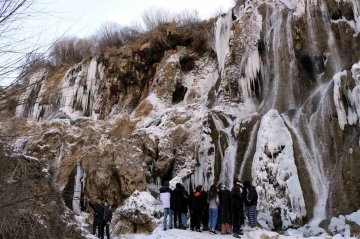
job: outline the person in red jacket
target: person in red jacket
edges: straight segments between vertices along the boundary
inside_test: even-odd
[[[207,199],[208,198],[204,197],[203,189],[202,185],[198,185],[200,186],[197,186],[192,198],[192,207],[194,219],[194,222],[196,229],[197,232],[203,232],[200,230],[200,226],[204,210],[206,206]]]

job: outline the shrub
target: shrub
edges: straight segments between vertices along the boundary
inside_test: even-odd
[[[106,48],[110,47],[119,46],[123,44],[121,37],[120,30],[121,32],[121,27],[119,24],[111,22],[107,22],[103,24],[102,24],[94,36],[96,44],[96,52],[101,52],[105,50]]]
[[[116,23],[110,22],[106,22],[101,26],[93,37],[96,44],[96,53],[102,53],[106,48],[117,47],[121,46],[129,42],[135,41],[143,30],[139,24],[134,24],[130,26],[122,26]]]
[[[75,63],[79,62],[84,58],[92,55],[93,47],[93,41],[90,39],[80,39],[76,37],[72,37],[68,38],[62,39],[56,42],[50,52],[50,58],[53,65],[57,65],[62,62],[65,63]]]

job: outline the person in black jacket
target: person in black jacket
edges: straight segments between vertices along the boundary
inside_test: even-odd
[[[196,229],[197,232],[203,232],[200,230],[200,226],[202,217],[205,207],[206,206],[204,202],[205,202],[206,198],[204,198],[203,189],[204,188],[200,185],[196,187],[196,190],[194,194],[193,193],[192,206],[193,214],[194,218],[194,222]]]
[[[231,194],[231,205],[232,217],[233,229],[234,237],[240,238],[240,235],[242,235],[241,229],[241,225],[244,224],[243,202],[240,187],[238,184],[235,184],[232,189]]]
[[[230,192],[223,183],[220,186],[219,194],[220,208],[219,212],[218,223],[221,224],[221,233],[222,235],[227,234],[231,234],[232,221],[231,206],[231,201]]]
[[[189,204],[190,216],[190,230],[192,231],[196,230],[194,229],[195,227],[195,217],[193,207],[194,195],[196,191],[196,189],[190,189],[189,201],[187,202],[189,202],[188,206]]]
[[[181,219],[181,212],[184,206],[183,204],[185,203],[184,196],[184,191],[181,184],[177,182],[176,187],[172,192],[171,195],[171,209],[173,210],[174,214],[174,227],[177,228],[183,228],[182,222]],[[179,224],[177,224],[177,221],[179,221]]]
[[[257,192],[254,186],[252,185],[251,185],[250,181],[245,181],[244,184],[244,189],[243,196],[247,209],[250,227],[253,228],[256,226],[257,222],[256,216],[257,217],[256,213],[257,203],[258,197]]]
[[[97,234],[96,233],[96,230],[98,230],[98,237],[100,237],[100,233],[101,227],[100,229],[101,224],[101,220],[103,213],[103,208],[102,201],[104,201],[100,198],[98,198],[97,201],[97,203],[89,202],[89,206],[94,210],[94,214],[93,229],[93,235]]]
[[[203,227],[202,230],[204,231],[208,231],[210,230],[208,224],[209,226],[209,205],[207,201],[208,196],[208,192],[204,190],[203,193],[203,195],[205,200],[204,202],[205,206],[202,218],[202,223]]]
[[[182,187],[184,194],[182,206],[181,211],[181,217],[182,227],[179,229],[185,229],[186,231],[187,225],[187,216],[189,200],[189,194],[187,190],[185,190],[185,188],[182,184]]]
[[[110,226],[112,218],[112,207],[113,206],[109,205],[108,216],[106,224],[106,233],[107,239],[110,239]]]
[[[105,200],[103,207],[103,213],[101,222],[100,237],[102,239],[104,239],[104,230],[106,225],[108,225],[109,219],[111,222],[110,216],[112,213],[111,214],[109,207],[110,209],[110,205],[108,201],[109,200]],[[110,235],[109,230],[107,227],[106,235],[108,239],[110,239]]]

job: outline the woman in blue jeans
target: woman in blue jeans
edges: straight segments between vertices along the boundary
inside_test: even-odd
[[[216,234],[215,229],[217,222],[218,214],[218,210],[220,203],[218,195],[218,193],[216,185],[212,185],[210,188],[208,195],[209,211],[209,215],[210,233],[212,234]]]

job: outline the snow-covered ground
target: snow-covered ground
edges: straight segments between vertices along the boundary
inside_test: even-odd
[[[158,226],[151,234],[130,234],[118,236],[112,236],[112,239],[163,239],[167,238],[172,239],[197,239],[208,238],[219,239],[232,238],[233,235],[221,235],[219,231],[217,235],[212,235],[207,231],[200,233],[188,230],[170,229],[172,230],[163,231],[162,226]],[[301,239],[305,238],[310,239],[324,239],[339,238],[354,239],[359,238],[360,235],[353,235],[350,238],[349,234],[342,236],[341,234],[337,234],[334,236],[330,236],[325,234],[315,237],[304,237],[299,235],[301,230],[311,230],[315,231],[317,229],[306,226],[301,229],[288,231],[285,233],[291,236],[281,235],[275,232],[268,231],[263,229],[252,229],[248,227],[244,227],[244,235],[241,236],[241,238],[246,239]],[[88,239],[96,239],[97,237],[89,233],[88,229],[91,225],[86,222],[89,214],[83,213],[82,216],[76,216],[76,219],[80,228],[81,228],[84,236]],[[337,230],[335,229],[332,231],[338,231],[343,223],[336,223],[342,219],[333,218],[332,222],[329,226],[329,229],[333,228],[337,228]],[[355,221],[360,219],[360,209],[359,211],[345,217]],[[321,230],[323,233],[324,231],[322,228]]]
[[[201,239],[205,238],[220,239],[233,238],[233,235],[222,235],[219,233],[216,235],[211,235],[208,231],[200,233],[187,230],[172,229],[172,230],[163,231],[161,227],[159,227],[150,235],[141,234],[133,235],[126,235],[118,237],[114,237],[114,239],[161,239],[165,238],[182,239]],[[295,239],[295,238],[299,239],[304,237],[292,236],[283,236],[276,233],[260,229],[256,230],[246,229],[244,231],[244,235],[241,236],[242,239],[268,239],[272,238],[281,239]],[[329,236],[327,237],[308,237],[309,239],[316,238],[333,238]],[[341,238],[343,237],[338,237]]]

